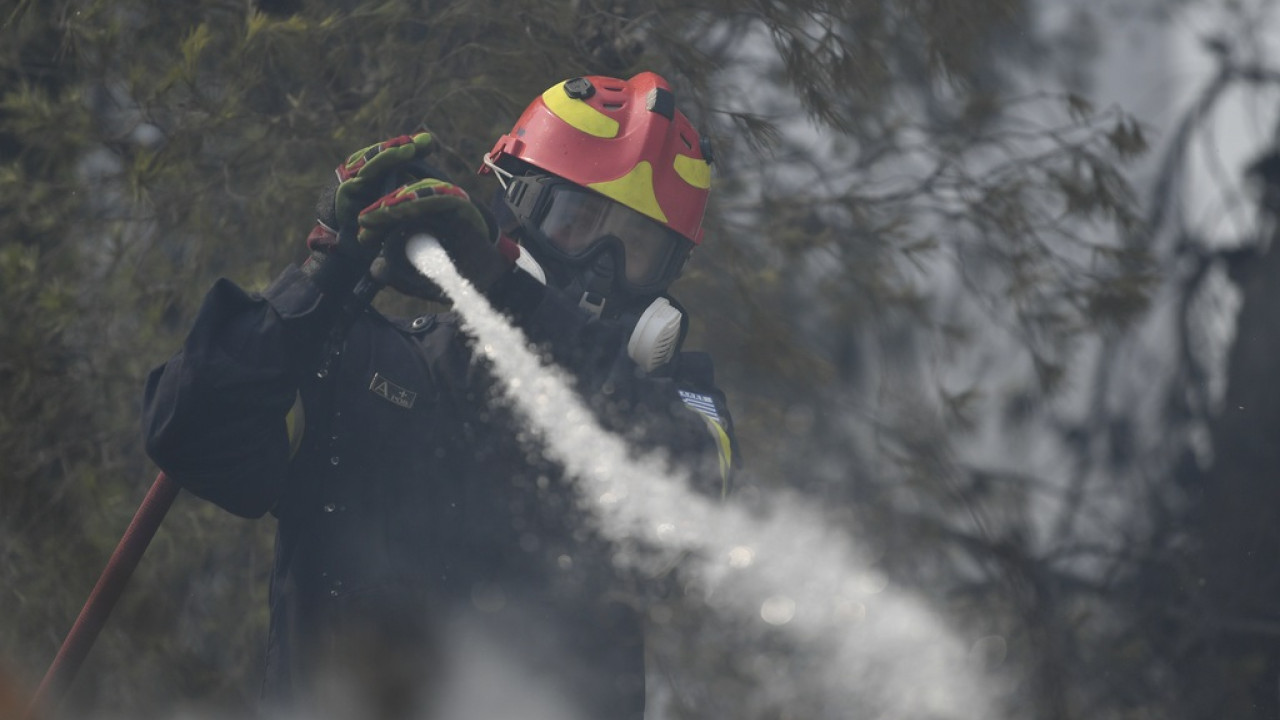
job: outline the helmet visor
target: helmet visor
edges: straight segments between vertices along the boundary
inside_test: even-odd
[[[581,257],[591,252],[603,242],[618,241],[623,249],[625,279],[634,286],[648,286],[663,280],[667,274],[672,260],[689,242],[677,233],[641,213],[603,196],[572,185],[561,185],[554,189],[538,227],[554,248],[570,258]]]

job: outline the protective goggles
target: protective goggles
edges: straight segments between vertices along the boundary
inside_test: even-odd
[[[622,273],[632,290],[659,290],[675,278],[692,248],[692,242],[656,221],[622,204],[558,177],[546,175],[514,176],[508,180],[506,197],[508,204],[526,230],[532,230],[533,239],[545,245],[544,249],[568,262],[583,261],[609,245],[621,250]]]

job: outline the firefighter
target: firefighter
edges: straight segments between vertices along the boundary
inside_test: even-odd
[[[701,222],[710,184],[710,149],[676,105],[668,83],[651,72],[629,78],[579,77],[557,84],[538,97],[484,158],[481,170],[500,184],[492,207],[481,207],[429,165],[430,133],[395,138],[355,153],[337,168],[337,183],[322,195],[305,263],[288,268],[259,296],[222,279],[211,288],[180,351],[147,379],[144,420],[148,453],[181,487],[241,517],[278,519],[264,696],[271,702],[331,711],[336,697],[357,698],[366,716],[397,717],[428,714],[453,678],[451,644],[458,628],[477,628],[522,674],[562,700],[570,718],[642,718],[644,710],[643,581],[614,566],[611,544],[584,517],[560,468],[542,458],[510,410],[495,400],[494,381],[451,312],[394,320],[366,306],[370,295],[384,285],[417,297],[439,299],[439,289],[409,266],[402,249],[408,235],[425,231],[437,237],[461,273],[554,362],[566,369],[603,424],[644,448],[660,448],[691,469],[703,492],[727,493],[734,452],[731,419],[706,355],[680,350],[687,323],[683,309],[665,291],[702,237]]]

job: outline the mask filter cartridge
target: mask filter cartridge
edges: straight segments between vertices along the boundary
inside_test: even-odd
[[[658,298],[649,305],[641,316],[629,339],[627,349],[630,356],[645,373],[650,372],[670,361],[677,348],[681,332],[682,313],[664,298]]]

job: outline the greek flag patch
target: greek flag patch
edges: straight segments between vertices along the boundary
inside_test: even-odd
[[[690,408],[716,422],[721,422],[713,399],[709,396],[682,390],[679,390],[678,393],[683,403]]]

